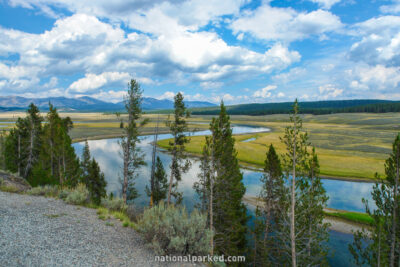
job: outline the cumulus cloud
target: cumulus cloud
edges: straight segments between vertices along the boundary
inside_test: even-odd
[[[380,7],[380,10],[384,13],[386,13],[395,14],[400,12],[400,0],[392,0],[392,3],[388,5],[384,5]]]
[[[175,93],[170,91],[165,91],[167,92],[163,92],[165,93],[160,96],[156,98],[160,99],[167,99],[171,100],[175,98],[174,97],[176,94]]]
[[[106,85],[111,82],[128,78],[128,73],[138,78],[140,82],[147,84],[160,83],[153,80],[163,80],[170,82],[181,82],[188,81],[201,82],[202,87],[212,86],[217,87],[222,85],[222,80],[232,77],[241,78],[282,69],[300,60],[300,54],[296,51],[291,51],[285,46],[278,43],[265,52],[255,52],[246,48],[229,45],[214,32],[194,32],[186,30],[178,31],[167,37],[163,35],[150,37],[146,34],[134,32],[127,34],[117,25],[112,25],[101,21],[93,16],[85,14],[77,14],[57,20],[52,29],[40,34],[31,34],[15,30],[0,28],[0,55],[18,54],[21,58],[12,66],[0,64],[0,77],[4,77],[9,82],[22,81],[24,77],[39,77],[43,78],[61,75],[68,75],[80,73],[86,73],[85,77],[72,84],[69,89],[69,93],[79,93],[88,92]],[[114,77],[117,73],[124,73],[123,76]]]
[[[340,2],[342,0],[309,0],[312,2],[316,3],[322,7],[328,9],[329,9],[334,5]]]
[[[298,12],[291,8],[285,8],[271,7],[268,2],[255,9],[244,13],[232,22],[231,28],[235,34],[239,36],[243,33],[247,33],[257,38],[267,40],[279,40],[287,42],[304,39],[305,38],[314,35],[320,35],[339,30],[342,26],[340,19],[335,15],[327,11],[321,9],[307,13],[308,12]]]
[[[278,87],[275,85],[269,85],[265,87],[259,90],[258,90],[253,93],[253,97],[260,98],[267,98],[271,97],[272,94],[271,91],[276,89]]]
[[[327,84],[319,87],[320,98],[323,99],[327,100],[325,99],[337,98],[337,97],[342,95],[343,91],[343,89],[336,88],[335,86],[331,84]]]
[[[97,75],[90,73],[85,75],[85,77],[78,80],[72,83],[69,87],[69,91],[80,93],[92,91],[95,89],[102,87],[108,84],[118,82],[116,83],[121,84],[129,81],[130,76],[128,73],[110,72],[104,72],[103,74]]]
[[[386,66],[400,66],[400,17],[396,16],[381,16],[383,17],[373,18],[364,22],[355,25],[357,33],[361,36],[362,40],[353,44],[349,53],[351,59],[355,61],[362,61],[372,65],[382,64]]]

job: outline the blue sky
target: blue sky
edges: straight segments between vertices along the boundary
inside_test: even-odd
[[[145,96],[160,98],[171,98],[180,90],[188,100],[203,100],[217,103],[222,99],[229,104],[256,102],[272,102],[293,101],[296,97],[303,101],[341,99],[379,99],[400,100],[400,0],[332,0],[266,1],[231,0],[114,0],[0,0],[0,95],[15,95],[31,97],[65,96],[70,97],[89,96],[112,102],[121,101],[131,77],[140,81]]]

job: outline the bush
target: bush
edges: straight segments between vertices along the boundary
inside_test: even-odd
[[[63,188],[65,189],[60,190],[58,195],[58,199],[59,198],[63,200],[65,200],[69,195],[69,193],[70,195],[72,191],[69,189]]]
[[[70,192],[66,198],[65,197],[65,202],[76,205],[82,205],[88,203],[89,196],[89,192],[84,184],[78,184],[78,186]]]
[[[103,206],[112,211],[119,211],[124,212],[127,210],[127,206],[121,198],[115,198],[111,199],[107,198],[103,198],[101,202]]]
[[[27,191],[27,194],[32,195],[39,196],[54,197],[58,196],[58,187],[53,185],[46,185],[44,186],[40,186],[34,187]]]
[[[143,215],[138,224],[138,230],[149,244],[149,246],[155,250],[155,252],[161,255],[207,255],[210,249],[209,244],[211,236],[211,231],[207,227],[207,217],[195,210],[189,215],[184,207],[176,207],[172,205],[167,206],[162,201],[160,204],[152,208],[145,210]]]
[[[137,222],[141,217],[143,213],[143,208],[139,208],[136,206],[132,204],[127,207],[126,214],[128,217],[130,221]]]

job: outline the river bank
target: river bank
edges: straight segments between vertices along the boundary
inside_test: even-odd
[[[324,209],[325,216],[324,221],[325,222],[330,224],[329,229],[339,232],[348,234],[352,234],[357,231],[361,230],[364,228],[368,229],[368,225],[351,220],[344,217],[331,216],[328,214],[342,214],[346,212],[346,211],[328,208]],[[261,202],[257,197],[245,195],[243,198],[243,202],[253,207],[262,206]]]

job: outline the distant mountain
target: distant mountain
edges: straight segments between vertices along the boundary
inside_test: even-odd
[[[77,98],[56,97],[40,98],[28,98],[16,96],[7,96],[1,97],[0,95],[0,111],[18,110],[25,109],[29,106],[30,103],[33,103],[41,109],[48,109],[48,103],[50,102],[61,111],[92,112],[98,111],[101,112],[107,112],[124,111],[124,102],[112,103],[85,96]],[[144,97],[142,107],[145,110],[150,110],[173,109],[173,101],[164,99],[165,100],[160,100],[148,97]],[[207,107],[216,106],[216,105],[208,102],[194,101],[186,101],[186,104],[190,107]]]
[[[400,112],[400,101],[379,100],[375,99],[367,100],[338,100],[318,101],[300,102],[299,105],[301,113],[318,115],[336,113],[353,113],[360,112],[358,113],[366,112],[373,113],[396,112]],[[280,103],[256,103],[236,105],[227,106],[227,112],[231,115],[258,115],[281,114],[286,114],[291,112],[293,104],[293,102],[284,102]],[[191,113],[195,115],[214,115],[219,114],[219,107],[206,107],[204,108],[192,108]]]

